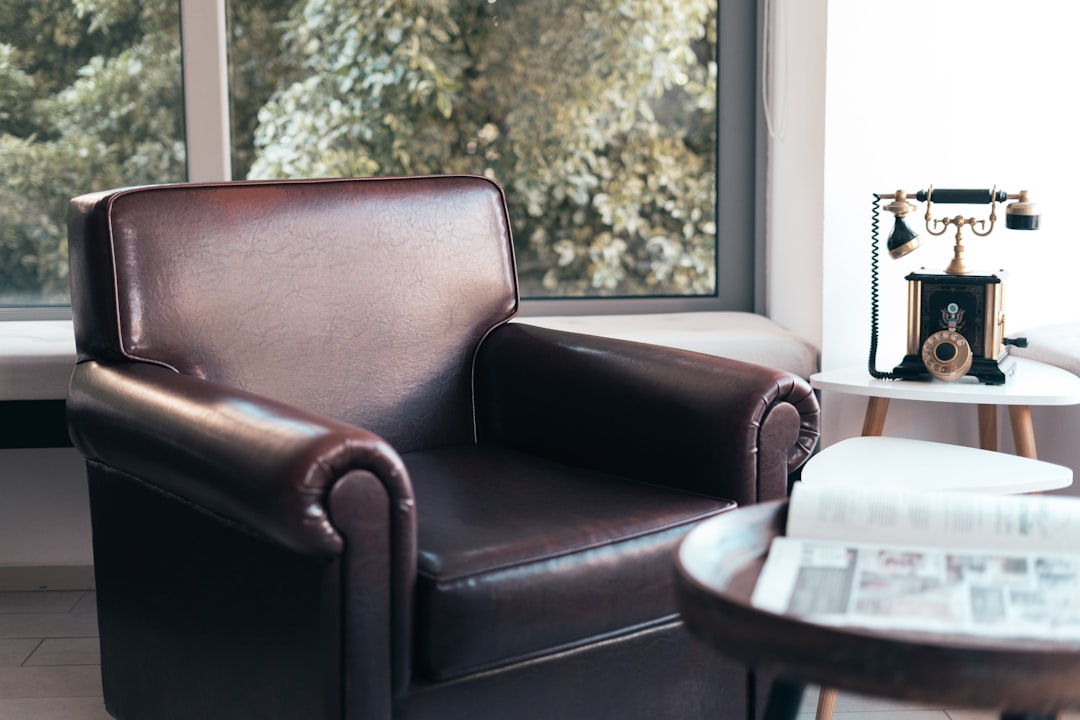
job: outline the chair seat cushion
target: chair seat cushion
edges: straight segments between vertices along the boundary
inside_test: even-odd
[[[483,445],[420,451],[404,455],[416,496],[419,547],[416,598],[416,670],[430,679],[446,679],[569,648],[671,618],[675,614],[673,554],[678,540],[697,522],[734,507],[730,501],[689,494],[587,470],[574,469],[512,450]]]

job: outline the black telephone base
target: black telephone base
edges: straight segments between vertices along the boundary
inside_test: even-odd
[[[997,361],[985,358],[979,358],[973,359],[971,367],[965,376],[974,376],[979,382],[989,385],[1002,385],[1014,373],[1016,362],[1014,358],[1006,354]],[[907,380],[930,380],[934,378],[927,370],[920,355],[906,355],[901,364],[895,367],[892,373],[896,379]]]

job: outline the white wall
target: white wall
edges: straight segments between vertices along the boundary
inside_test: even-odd
[[[0,449],[0,590],[67,589],[85,589],[93,586],[90,520],[85,466],[82,457],[73,448],[42,448],[38,449]],[[65,397],[75,354],[75,346],[71,320],[3,320],[0,324],[0,400],[57,400]]]
[[[884,0],[771,0],[792,28],[772,62],[775,69],[787,68],[786,97],[781,103],[787,135],[770,144],[770,314],[784,325],[810,338],[816,330],[806,308],[818,308],[823,368],[865,364],[869,337],[869,234],[872,194],[901,188],[910,191],[929,187],[998,187],[1011,192],[1030,189],[1043,210],[1042,229],[1034,233],[1007,231],[999,208],[1000,227],[987,239],[965,232],[968,264],[989,270],[1008,270],[1006,334],[1012,335],[1026,327],[1080,319],[1080,309],[1072,291],[1076,255],[1072,219],[1072,172],[1080,163],[1075,117],[1080,98],[1072,73],[1080,66],[1080,45],[1074,38],[1080,15],[1080,5],[1052,0],[1029,0],[1022,5],[1004,0],[911,0],[900,5]],[[878,366],[888,370],[903,356],[906,336],[906,273],[919,268],[942,269],[951,257],[951,233],[935,238],[922,231],[923,247],[900,261],[881,257],[881,345]],[[969,444],[977,443],[977,427],[972,408],[928,412],[925,405],[894,402],[885,432]],[[1070,465],[1080,476],[1080,408],[1035,408],[1036,437],[1041,458]],[[864,403],[856,398],[824,397],[825,442],[859,433]],[[813,296],[809,282],[796,276],[820,268],[821,295]],[[819,238],[817,214],[802,209],[813,201],[823,207]],[[1002,448],[1010,448],[1007,420],[1001,415]],[[882,245],[891,227],[891,214],[882,217]],[[981,207],[963,207],[963,215],[979,215]],[[936,206],[952,217],[960,207]],[[921,209],[911,226],[921,229]]]
[[[825,0],[767,0],[766,34],[770,51],[765,66],[770,138],[767,159],[766,224],[770,240],[766,252],[766,315],[820,348],[822,344],[823,245],[824,217],[822,176],[824,164],[826,23]]]
[[[89,507],[84,461],[73,448],[51,448],[47,449],[0,449],[0,589],[30,590],[45,587],[52,589],[85,589],[92,586],[92,557]]]

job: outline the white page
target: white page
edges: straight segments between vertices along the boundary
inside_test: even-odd
[[[858,485],[830,486],[796,483],[792,492],[786,533],[789,537],[823,539],[842,539],[862,542],[943,547],[948,548],[1006,549],[1010,551],[1080,552],[1080,499],[1060,496],[1000,496],[969,493],[921,492],[865,487]]]

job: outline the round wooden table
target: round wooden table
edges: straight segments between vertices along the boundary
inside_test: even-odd
[[[678,605],[688,629],[726,656],[775,677],[766,710],[766,720],[793,720],[806,683],[899,700],[939,703],[947,706],[997,710],[1003,718],[1056,716],[1057,712],[1080,708],[1080,643],[905,632],[886,632],[827,626],[755,609],[749,600],[772,539],[784,533],[787,513],[786,500],[737,509],[702,523],[689,533],[679,546],[676,560]]]

